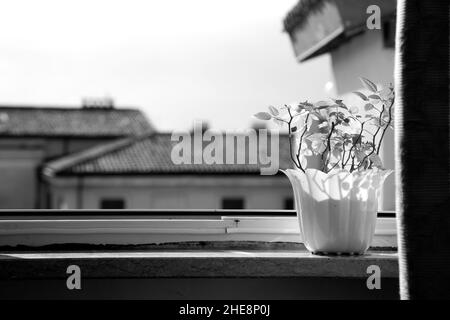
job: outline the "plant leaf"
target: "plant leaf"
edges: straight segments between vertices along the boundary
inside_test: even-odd
[[[382,89],[379,93],[380,98],[385,99],[383,100],[388,100],[391,96],[393,93],[392,89],[388,88],[383,88],[385,89]]]
[[[269,110],[270,112],[273,116],[277,116],[279,115],[279,111],[274,107],[273,106],[269,106]]]
[[[369,111],[373,109],[374,107],[374,105],[370,103],[366,103],[368,104],[365,104],[364,109],[365,111]]]
[[[383,166],[382,161],[379,155],[375,153],[373,153],[373,154],[369,156],[369,160],[372,161],[373,166],[383,169]]]
[[[255,114],[254,117],[260,120],[270,120],[272,117],[269,113],[265,112],[259,112]]]
[[[313,140],[311,143],[311,148],[314,154],[324,153],[323,152],[325,151],[326,147],[322,140],[318,139],[317,140]]]
[[[314,102],[314,107],[317,108],[323,108],[331,106],[331,103],[326,101],[319,101],[315,103]]]
[[[297,109],[301,110],[302,109],[306,109],[307,111],[311,111],[313,109],[313,105],[307,102],[301,102],[300,104],[299,102]]]
[[[304,169],[305,168],[307,167],[307,158],[306,160],[305,156],[300,156],[300,163]]]
[[[318,128],[321,128],[328,127],[328,125],[329,125],[327,121],[325,121],[321,122],[318,126]]]
[[[275,123],[279,126],[283,126],[284,122],[281,120],[277,118],[273,118],[274,123]]]
[[[358,161],[362,161],[365,157],[366,156],[365,153],[360,150],[356,150],[355,154],[356,158]]]
[[[351,114],[354,114],[359,112],[359,108],[355,106],[352,106],[349,111]]]
[[[365,88],[372,92],[376,93],[377,91],[377,86],[371,81],[365,78],[361,77],[360,76],[360,80]]]
[[[340,159],[341,157],[341,155],[342,149],[337,147],[338,148],[334,148],[332,151],[332,155],[337,159]]]
[[[367,96],[360,92],[356,91],[353,92],[353,93],[360,97],[362,100],[366,101],[370,100],[367,98]]]
[[[321,141],[325,140],[326,136],[325,134],[319,133],[314,133],[304,138],[312,142],[313,141]]]
[[[313,152],[309,149],[307,149],[309,148],[302,150],[302,155],[305,156],[312,156],[313,154]]]

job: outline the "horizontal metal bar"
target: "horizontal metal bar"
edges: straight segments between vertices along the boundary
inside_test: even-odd
[[[14,209],[8,210],[0,209],[0,219],[4,219],[28,217],[37,217],[41,218],[52,217],[52,218],[64,216],[65,217],[80,217],[99,216],[103,217],[108,216],[118,218],[125,218],[129,219],[132,216],[137,218],[154,217],[162,217],[211,216],[260,216],[291,217],[296,216],[296,210],[236,210],[214,209],[189,209],[185,210],[163,209],[150,209],[128,210],[110,210],[96,209],[88,210],[84,209],[80,210],[59,210],[37,209]],[[395,212],[391,211],[379,211],[377,217],[395,217]]]

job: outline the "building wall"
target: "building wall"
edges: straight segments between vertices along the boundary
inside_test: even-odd
[[[0,209],[22,209],[35,208],[37,200],[38,189],[36,169],[42,160],[43,154],[40,149],[10,149],[8,150],[0,150]]]
[[[378,83],[388,84],[393,81],[394,63],[394,49],[385,47],[382,30],[367,30],[366,32],[351,39],[346,43],[331,52],[333,70],[338,94],[341,95],[354,91],[361,86],[358,77],[362,76]]]
[[[99,209],[101,199],[124,199],[126,203],[126,209],[220,209],[223,197],[240,197],[244,198],[246,209],[283,209],[285,198],[292,198],[292,191],[288,179],[283,176],[178,176],[153,177],[115,177],[59,178],[50,180],[50,185],[54,208],[77,209]]]
[[[345,102],[362,106],[361,99],[350,93],[361,88],[361,84],[358,78],[362,76],[371,80],[378,85],[386,85],[393,83],[394,61],[394,49],[385,47],[382,30],[369,30],[361,35],[355,37],[348,42],[342,45],[331,53],[333,71],[338,95],[344,98]],[[395,178],[393,174],[386,180],[379,205],[381,210],[395,210]],[[381,154],[385,167],[389,169],[395,169],[394,152],[394,137],[393,133],[388,131],[383,143]]]
[[[98,144],[110,140],[108,139],[86,139],[64,138],[31,138],[27,137],[7,138],[2,137],[0,140],[0,209],[31,209],[41,207],[45,207],[45,195],[43,188],[38,179],[38,172],[39,166],[43,164],[46,159],[57,157],[68,153],[80,151]]]

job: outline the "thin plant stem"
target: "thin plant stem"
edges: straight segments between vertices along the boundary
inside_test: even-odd
[[[355,143],[353,143],[351,148],[350,148],[348,157],[345,163],[345,167],[346,166],[352,155],[352,152],[353,150],[360,140],[362,140],[362,135],[364,128],[365,121],[361,123],[361,128],[360,133]]]
[[[325,171],[328,164],[328,156],[331,152],[331,136],[333,132],[335,127],[335,123],[333,121],[331,127],[330,132],[327,137],[327,144],[326,148],[322,154],[321,159],[322,157],[323,167],[322,171],[326,172]],[[327,154],[327,158],[324,162],[324,155]]]
[[[296,157],[299,163],[301,163],[300,158],[300,154],[303,141],[304,136],[305,134],[308,130],[308,122],[310,114],[308,113],[305,120],[305,128],[300,138],[298,149],[296,155]]]
[[[389,113],[389,119],[383,131],[382,135],[380,139],[379,144],[377,151],[377,154],[379,154],[382,144],[383,139],[387,130],[389,127],[392,120],[392,109],[394,102],[395,98],[394,97],[391,101],[391,106],[390,104],[388,111],[389,109],[388,115]]]
[[[288,123],[289,139],[289,151],[291,159],[298,168],[304,172],[305,172],[298,158],[298,164],[297,162],[293,155],[292,145],[293,141],[292,140],[291,125],[293,118],[292,114],[289,108],[287,109],[290,117],[290,119]]]

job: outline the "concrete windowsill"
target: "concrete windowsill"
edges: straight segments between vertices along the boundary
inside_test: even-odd
[[[398,258],[395,250],[379,250],[369,251],[365,256],[318,256],[309,254],[303,246],[290,244],[230,245],[223,243],[219,245],[208,245],[202,244],[177,245],[128,248],[118,247],[113,249],[106,247],[89,248],[85,250],[64,250],[63,246],[55,250],[44,248],[15,250],[11,248],[5,250],[0,248],[0,279],[55,279],[67,277],[66,270],[69,265],[78,265],[81,269],[84,278],[231,278],[304,277],[367,278],[367,266],[374,265],[380,266],[382,278],[398,278]]]

